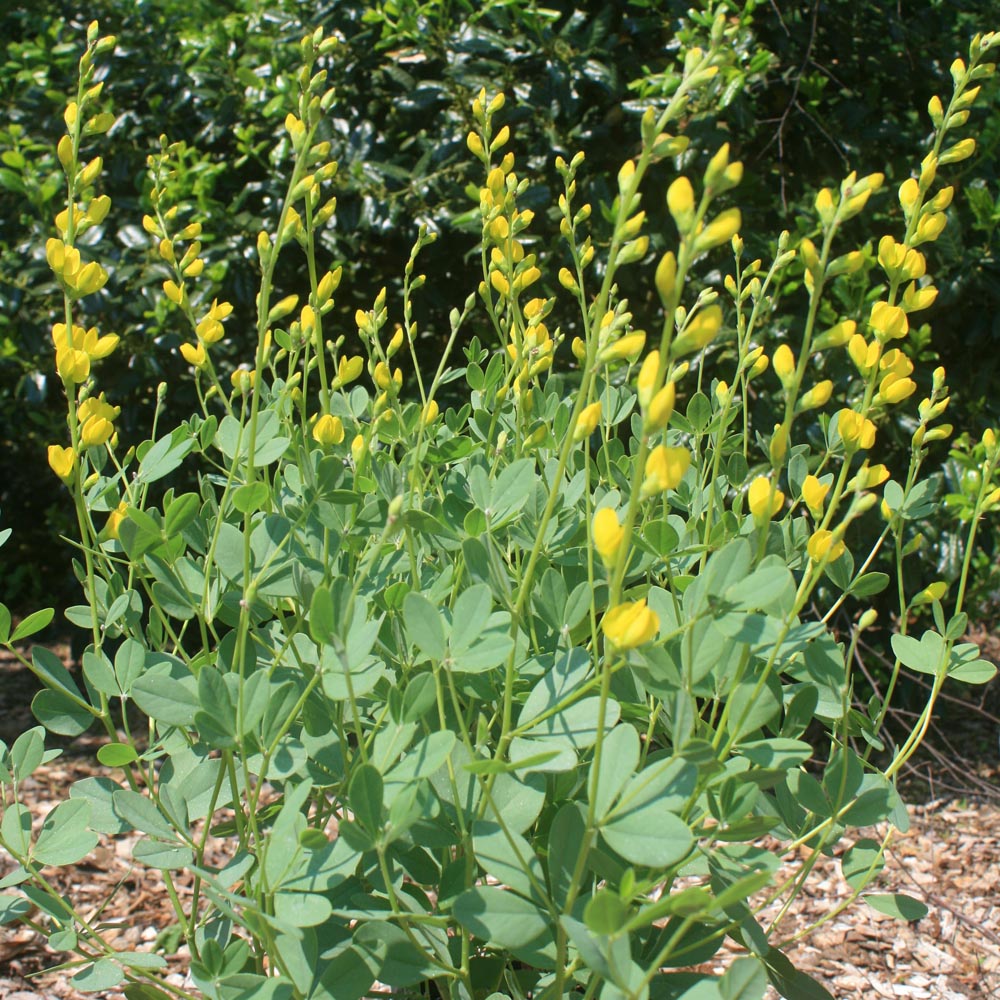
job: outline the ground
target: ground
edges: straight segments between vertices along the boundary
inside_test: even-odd
[[[911,803],[911,830],[895,837],[876,891],[904,893],[924,901],[929,914],[913,926],[878,913],[858,902],[792,946],[789,956],[840,1000],[907,998],[914,1000],[1000,1000],[1000,771],[996,746],[1000,720],[986,710],[986,700],[944,706],[948,725],[934,729],[930,750],[907,777],[905,798]],[[92,899],[95,907],[110,895],[114,897],[102,916],[109,943],[118,948],[152,943],[170,922],[169,907],[157,873],[132,867],[129,838],[102,842],[63,886],[78,902]],[[83,1000],[68,984],[70,972],[53,969],[60,961],[30,930],[0,928],[0,998],[8,1000]],[[23,792],[37,818],[55,806],[70,783],[91,774],[111,773],[94,762],[95,744],[84,741],[68,746],[66,754],[39,770]],[[835,857],[817,864],[805,893],[795,901],[781,925],[781,938],[793,939],[850,894]],[[33,723],[28,706],[35,679],[12,659],[0,659],[0,739],[9,742]],[[105,1000],[125,1000],[122,993],[85,994]],[[719,963],[705,968],[723,971],[727,954],[722,952]]]

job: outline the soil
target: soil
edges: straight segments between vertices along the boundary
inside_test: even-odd
[[[910,803],[911,830],[895,836],[874,892],[900,892],[925,902],[928,915],[912,925],[879,913],[859,900],[788,948],[791,961],[825,986],[837,1000],[908,998],[917,1000],[974,1000],[1000,997],[1000,762],[997,750],[1000,719],[988,709],[1000,692],[996,683],[975,702],[960,698],[943,705],[945,722],[932,731],[927,751],[906,777],[904,797]],[[173,953],[167,930],[171,925],[171,912],[159,874],[132,865],[130,838],[106,839],[58,885],[80,904],[90,902],[93,915],[110,895],[111,901],[99,916],[108,943],[117,948],[162,948],[172,966],[171,981],[181,986],[185,954]],[[126,1000],[118,990],[80,994],[68,982],[73,970],[59,966],[67,957],[52,953],[30,929],[0,926],[0,997],[4,1000]],[[95,762],[97,740],[85,738],[65,745],[65,754],[40,769],[24,787],[24,798],[38,820],[61,800],[69,783],[90,775],[112,773]],[[823,858],[782,920],[775,940],[793,941],[850,895],[837,858]],[[0,738],[9,743],[34,723],[29,700],[38,686],[33,676],[11,657],[0,658]],[[980,635],[986,654],[996,661],[1000,644]],[[731,955],[724,951],[705,970],[722,972]],[[765,924],[777,914],[777,905],[763,915]],[[778,994],[771,989],[767,1000],[777,1000]],[[68,658],[69,649],[53,647]]]

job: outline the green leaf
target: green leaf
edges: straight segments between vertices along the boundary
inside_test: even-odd
[[[592,897],[584,909],[584,923],[591,932],[598,935],[611,935],[616,934],[623,929],[627,921],[628,911],[617,892],[604,888]]]
[[[545,944],[555,935],[544,912],[532,903],[500,887],[483,886],[467,890],[457,897],[453,905],[453,916],[466,930],[494,947],[512,949]]]
[[[377,768],[370,764],[363,763],[356,768],[351,778],[348,795],[351,808],[357,820],[365,826],[370,833],[378,835],[382,827],[383,809],[383,779]]]
[[[162,438],[150,447],[142,457],[136,477],[136,484],[146,484],[154,482],[168,475],[181,465],[183,460],[195,445],[195,441],[189,437],[184,427],[177,427],[169,437]]]
[[[418,949],[401,926],[385,921],[371,921],[360,924],[354,935],[354,946],[369,956],[370,960],[378,962],[377,980],[396,990],[400,990],[421,984],[433,978],[437,969],[423,949]]]
[[[440,662],[446,656],[446,640],[444,620],[436,606],[420,593],[411,592],[406,595],[403,605],[403,616],[408,638],[428,658]]]
[[[449,642],[453,654],[463,652],[471,647],[480,636],[490,617],[492,609],[492,598],[489,586],[485,584],[476,584],[461,593],[457,599],[451,614],[451,632]]]
[[[299,892],[279,892],[274,895],[274,914],[276,919],[292,927],[300,928],[317,926],[324,923],[331,917],[333,908],[329,899],[317,893]]]
[[[9,643],[13,644],[35,634],[48,626],[54,617],[54,609],[48,608],[40,610],[29,615],[18,624],[9,638]]]
[[[723,1000],[762,1000],[767,989],[768,983],[766,969],[758,958],[752,956],[735,959],[719,982],[718,987]]]
[[[167,841],[177,842],[179,837],[167,818],[163,815],[152,801],[140,793],[127,789],[119,789],[113,793],[113,803],[116,814],[135,830],[155,836]]]
[[[196,691],[197,682],[180,662],[170,658],[148,665],[146,672],[132,684],[132,696],[139,708],[149,716],[159,722],[184,727],[191,727],[200,705]]]
[[[78,702],[59,691],[45,690],[36,694],[31,703],[32,712],[37,720],[49,731],[56,734],[73,737],[79,736],[89,728],[94,720],[93,710],[81,706]]]
[[[130,745],[116,742],[107,744],[99,748],[97,752],[98,761],[105,766],[114,767],[125,767],[138,759],[138,755],[134,748]]]
[[[895,893],[893,894],[867,894],[862,897],[868,905],[877,911],[895,918],[910,922],[918,921],[927,915],[929,911],[927,906],[921,901],[903,894]]]
[[[270,499],[270,490],[267,484],[260,481],[241,486],[234,491],[232,498],[233,506],[239,511],[244,514],[262,510]]]
[[[152,868],[160,870],[178,870],[190,866],[194,859],[193,852],[188,847],[151,838],[143,838],[136,842],[133,848],[133,858],[138,862]]]
[[[487,874],[494,876],[500,883],[525,896],[538,898],[539,889],[544,889],[545,881],[542,867],[531,846],[521,835],[509,830],[505,832],[499,823],[484,820],[475,822],[472,828],[474,852],[479,863]]]
[[[165,510],[163,532],[169,538],[179,534],[196,519],[201,505],[201,500],[198,494],[190,492],[176,497]]]
[[[655,763],[631,778],[615,808],[608,815],[601,828],[602,835],[610,847],[631,863],[653,867],[668,867],[685,858],[694,843],[693,833],[677,814],[693,792],[697,778],[697,768],[681,758],[670,758]]]
[[[863,888],[883,870],[885,862],[880,843],[866,837],[859,840],[845,852],[841,860],[842,873],[845,880],[852,889],[859,890]]]
[[[76,864],[95,847],[99,839],[98,834],[87,829],[90,813],[90,803],[83,799],[69,799],[60,803],[47,816],[32,851],[32,859],[41,864],[57,866]]]
[[[952,647],[948,668],[948,677],[963,683],[974,684],[978,685],[988,683],[996,676],[997,670],[996,666],[988,661],[979,659],[980,648],[974,643],[963,643]]]
[[[832,994],[824,987],[805,973],[795,968],[786,956],[776,948],[772,947],[762,957],[767,970],[768,982],[787,1000],[835,1000]]]
[[[31,912],[33,905],[30,900],[18,895],[3,893],[0,897],[0,925],[16,922]]]
[[[75,988],[83,992],[95,992],[110,989],[122,982],[125,976],[121,968],[114,962],[109,959],[103,958],[91,965],[86,967],[72,977],[69,981]]]
[[[11,615],[9,610],[6,605],[0,603],[0,644],[7,644],[9,639],[11,620]]]
[[[926,630],[919,641],[912,636],[896,634],[891,637],[891,646],[898,659],[906,666],[918,672],[935,675],[941,667],[944,651],[944,641],[940,635],[932,630]]]
[[[598,823],[602,821],[626,784],[632,778],[640,758],[640,741],[635,729],[630,723],[621,723],[607,734],[603,742],[599,768],[596,775],[591,776],[590,792],[597,792],[593,795],[595,819]]]

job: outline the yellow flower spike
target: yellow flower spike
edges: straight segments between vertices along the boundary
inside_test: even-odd
[[[647,457],[644,472],[644,478],[639,495],[644,499],[678,487],[691,464],[691,453],[684,447],[670,447],[661,444],[652,449]]]
[[[601,403],[597,401],[586,406],[581,412],[574,428],[573,439],[575,443],[590,437],[596,429],[601,417]]]
[[[607,568],[611,568],[614,564],[624,539],[624,530],[620,523],[616,512],[611,507],[604,507],[597,511],[593,517],[592,528],[593,539],[595,548]]]
[[[820,563],[825,560],[831,562],[835,561],[843,555],[846,549],[843,541],[835,539],[834,532],[827,529],[819,529],[812,534],[807,544],[807,551],[811,560],[816,563]]]
[[[330,447],[341,443],[344,439],[345,433],[341,417],[323,413],[315,422],[312,429],[312,438],[323,447]]]
[[[90,372],[90,359],[86,352],[70,348],[66,348],[56,352],[56,369],[61,378],[66,385],[78,384],[86,380]]]
[[[103,534],[106,538],[119,539],[119,529],[121,524],[126,518],[128,506],[123,500],[117,506],[110,514],[106,522]]]
[[[179,348],[180,353],[187,362],[197,369],[203,368],[207,363],[207,352],[203,343],[196,344],[182,343]]]
[[[771,360],[773,369],[786,389],[791,386],[796,367],[796,362],[793,352],[787,344],[781,344],[774,352]]]
[[[742,221],[741,211],[737,208],[731,208],[722,212],[699,233],[696,240],[696,251],[701,254],[730,241],[740,228]]]
[[[830,380],[823,380],[815,385],[800,398],[797,408],[801,413],[806,411],[824,406],[831,399],[834,383]]]
[[[758,524],[762,524],[774,518],[782,508],[785,498],[784,493],[780,490],[772,487],[770,479],[765,476],[759,476],[750,484],[747,495],[748,503],[748,509]]]
[[[850,453],[860,449],[867,450],[873,446],[876,432],[874,424],[867,418],[849,408],[842,408],[837,415],[837,428],[846,450]]]
[[[657,267],[654,277],[654,283],[661,301],[664,307],[669,306],[675,290],[676,282],[677,261],[675,254],[669,250],[661,259]]]
[[[815,475],[809,474],[805,478],[802,485],[802,493],[803,499],[814,518],[818,520],[822,517],[826,497],[830,489],[830,484],[822,484]]]
[[[103,416],[93,415],[82,424],[80,436],[81,444],[85,447],[103,446],[112,436],[114,432],[113,424]]]
[[[602,619],[601,627],[608,642],[619,651],[624,651],[638,647],[652,640],[659,630],[659,620],[656,614],[648,608],[645,599],[639,601],[623,603],[608,611]]]
[[[420,419],[420,426],[427,427],[439,416],[439,406],[435,399],[430,399],[422,409]]]
[[[673,413],[676,397],[676,384],[671,381],[666,384],[655,394],[648,407],[645,429],[647,433],[654,433],[666,427]]]
[[[76,463],[77,457],[76,453],[72,447],[65,447],[57,445],[50,445],[47,450],[48,464],[56,475],[65,483],[69,483],[72,478]]]
[[[605,364],[617,360],[625,360],[634,361],[644,348],[646,340],[646,331],[634,331],[633,333],[625,335],[615,342],[602,349],[598,354],[597,360],[599,364]]]
[[[637,395],[640,406],[644,411],[652,399],[656,376],[659,370],[660,356],[658,350],[653,350],[647,356],[640,369],[637,381]]]
[[[698,311],[693,318],[689,321],[681,334],[674,340],[671,350],[671,356],[675,357],[701,350],[709,344],[719,333],[722,323],[722,311],[721,306],[714,304]]]
[[[694,191],[690,181],[687,177],[682,176],[675,179],[668,188],[666,197],[669,211],[681,233],[686,233],[694,219]]]

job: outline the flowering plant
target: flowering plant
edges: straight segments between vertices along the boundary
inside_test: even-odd
[[[0,844],[14,865],[1,881],[0,920],[23,920],[76,959],[75,985],[95,991],[125,982],[129,998],[360,998],[377,983],[464,999],[492,995],[761,998],[769,982],[787,997],[828,995],[783,956],[782,919],[820,853],[843,845],[842,869],[856,899],[911,919],[919,903],[873,891],[892,831],[908,824],[893,778],[918,747],[945,682],[983,683],[995,673],[966,642],[963,596],[979,519],[999,503],[997,438],[988,433],[963,573],[949,610],[940,586],[909,594],[902,570],[915,522],[933,505],[923,470],[930,442],[948,437],[945,372],[924,379],[905,350],[910,316],[934,301],[924,250],[943,230],[952,193],[937,174],[973,153],[974,140],[950,137],[965,121],[1000,35],[981,35],[952,67],[953,97],[932,101],[933,147],[899,191],[904,230],[879,239],[877,255],[843,245],[842,229],[885,184],[882,175],[850,176],[816,196],[814,238],[779,237],[772,262],[746,261],[739,209],[721,205],[744,172],[724,145],[696,178],[678,175],[665,188],[677,243],[649,264],[658,307],[621,300],[615,277],[651,257],[642,192],[655,166],[681,156],[689,141],[669,131],[729,57],[726,19],[718,16],[703,47],[686,50],[673,95],[641,117],[641,151],[618,171],[608,239],[600,239],[583,196],[582,156],[559,161],[562,264],[536,253],[501,94],[474,99],[468,150],[481,161],[482,282],[452,314],[445,351],[430,362],[411,306],[425,279],[415,265],[434,233],[418,232],[395,321],[385,292],[353,318],[359,354],[331,332],[341,271],[318,260],[316,233],[336,212],[325,187],[337,172],[320,129],[333,100],[322,64],[336,44],[318,31],[303,40],[296,95],[279,141],[290,162],[286,199],[256,245],[260,284],[254,356],[225,378],[212,357],[231,313],[203,272],[201,224],[167,203],[171,147],[151,157],[152,211],[142,222],[169,274],[163,293],[191,326],[182,352],[198,388],[201,412],[124,450],[97,366],[117,338],[84,325],[85,299],[109,280],[99,261],[85,261],[78,238],[112,207],[96,190],[103,164],[82,158],[84,141],[110,127],[94,62],[116,44],[91,24],[60,151],[68,197],[45,253],[63,292],[64,318],[52,333],[67,404],[67,437],[48,452],[77,509],[84,602],[66,614],[90,636],[77,677],[40,645],[24,661],[47,686],[32,705],[40,724],[2,751]],[[134,863],[160,870],[191,958],[185,987],[166,979],[161,953],[116,951],[53,882],[50,867],[77,864],[102,838],[135,832]],[[889,576],[868,569],[881,547],[895,550],[900,617],[889,696],[859,709],[852,700],[852,662],[869,610],[842,636],[830,626],[835,610],[888,587]],[[36,831],[18,789],[45,758],[44,730],[72,737],[97,724],[108,736],[97,757],[115,776],[83,779]],[[905,669],[932,675],[930,696],[910,735],[885,759],[881,733],[892,692]],[[924,380],[908,470],[899,480],[872,460],[884,414],[908,403]],[[775,280],[798,272],[809,307],[803,328],[782,340],[766,323]],[[691,268],[720,247],[734,256],[723,290],[689,294]],[[309,293],[282,295],[273,281],[279,254],[304,253]],[[830,293],[846,275],[871,279],[863,309],[841,316]],[[492,351],[472,337],[459,364],[451,356],[474,309],[483,310],[498,342]],[[777,387],[780,421],[758,428],[750,399],[767,379]],[[679,971],[713,957],[727,937],[746,951],[721,975]],[[0,639],[13,650],[53,617],[42,611],[13,628],[4,609]],[[852,551],[851,526],[869,512],[884,519],[872,551]],[[837,383],[811,374],[831,352],[846,352],[855,374]],[[196,492],[163,487],[183,463],[201,471]],[[935,627],[908,635],[908,612],[929,604]],[[879,841],[853,832],[880,823]]]

